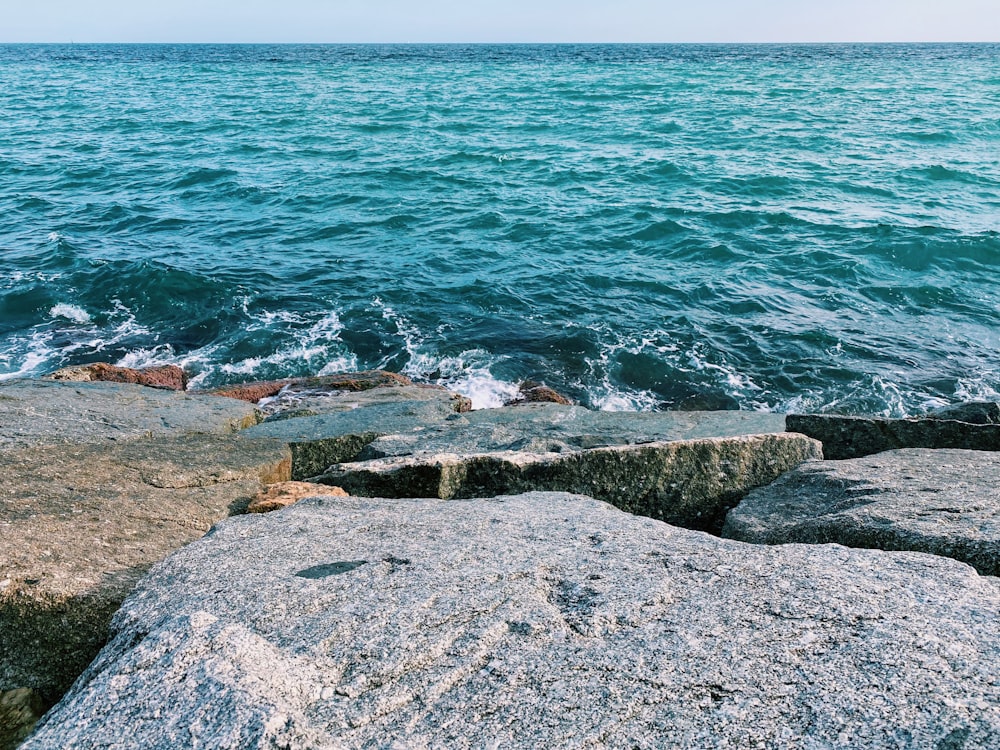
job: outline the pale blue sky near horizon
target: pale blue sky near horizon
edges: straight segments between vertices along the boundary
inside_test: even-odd
[[[162,0],[34,0],[28,3],[2,0],[0,42],[313,42],[318,43],[473,42],[867,42],[1000,41],[1000,0],[692,0],[660,2],[653,0],[507,0],[503,2],[478,2],[474,0]]]

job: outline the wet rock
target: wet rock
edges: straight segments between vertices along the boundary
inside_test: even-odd
[[[183,434],[114,442],[47,445],[0,449],[0,539],[0,690],[30,687],[50,704],[59,698],[97,653],[107,637],[107,624],[125,596],[151,565],[183,545],[202,536],[214,522],[242,509],[264,485],[289,479],[292,456],[285,444],[258,440],[244,441],[237,436]]]
[[[288,481],[274,484],[268,486],[254,497],[247,508],[247,513],[266,513],[281,509],[294,504],[305,498],[319,495],[334,496],[348,496],[342,488],[326,486],[303,482]]]
[[[37,380],[9,380],[0,382],[0,447],[24,447],[36,444],[98,442],[106,443],[174,433],[230,433],[257,423],[261,416],[253,406],[236,400],[147,388],[135,385],[103,382],[68,382]]]
[[[826,415],[787,415],[786,424],[789,431],[807,435],[822,442],[825,458],[833,460],[856,458],[884,451],[906,448],[960,449],[990,451],[1000,450],[1000,424],[974,424],[941,418],[896,419]]]
[[[950,557],[972,565],[983,575],[1000,576],[1000,454],[979,451],[909,449],[884,452],[869,457],[832,462],[807,462],[770,485],[750,493],[728,516],[722,535],[748,542],[771,544],[800,543],[830,543],[887,550],[911,550]]]
[[[780,433],[628,445],[554,453],[505,452],[470,454],[420,454],[335,465],[315,481],[344,488],[349,494],[373,497],[399,497],[472,498],[495,494],[511,494],[535,490],[575,492],[601,499],[631,513],[652,517],[683,527],[718,532],[727,513],[750,489],[766,484],[807,459],[823,457],[818,443],[803,436]]]
[[[155,366],[138,369],[115,366],[108,363],[99,362],[85,365],[63,368],[50,374],[46,378],[57,381],[86,382],[100,381],[135,384],[150,387],[182,391],[186,389],[188,381],[187,374],[179,367],[172,365]]]
[[[356,392],[378,387],[393,386],[413,386],[412,381],[404,376],[386,371],[374,370],[340,374],[248,383],[224,387],[207,391],[206,393],[257,403],[263,399],[276,397],[281,391],[292,392],[330,392],[345,391]]]
[[[572,402],[567,398],[558,393],[553,389],[541,383],[529,380],[525,380],[520,384],[517,397],[506,404],[509,405],[517,405],[527,403],[555,403],[569,406]]]
[[[996,690],[1000,661],[1000,580],[980,577],[969,567],[937,556],[806,545],[756,546],[720,539],[630,515],[580,496],[535,493],[518,497],[463,501],[312,498],[276,514],[231,518],[154,569],[114,619],[112,641],[25,746],[25,750],[70,747],[381,747],[518,748],[565,747],[658,748],[987,748],[1000,746],[1000,702]]]
[[[0,750],[13,750],[28,736],[44,712],[45,707],[41,698],[32,690],[25,688],[0,692]]]

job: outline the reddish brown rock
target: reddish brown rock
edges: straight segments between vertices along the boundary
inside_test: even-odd
[[[520,384],[518,397],[507,403],[507,405],[515,405],[527,403],[540,403],[545,402],[566,405],[572,405],[571,401],[554,390],[543,384],[535,381],[527,380]]]
[[[330,391],[363,391],[379,387],[413,385],[410,379],[396,373],[377,370],[350,373],[249,383],[225,387],[208,391],[210,394],[254,402],[277,395],[283,388],[288,387],[292,390],[317,392]]]
[[[84,382],[100,381],[135,384],[151,387],[180,391],[184,391],[187,386],[188,376],[181,368],[174,365],[157,366],[138,369],[117,366],[102,362],[85,365],[63,368],[50,374],[47,379],[61,381]]]
[[[268,513],[294,504],[303,498],[321,495],[345,497],[350,496],[342,488],[295,481],[287,481],[269,485],[255,497],[247,508],[247,513]]]

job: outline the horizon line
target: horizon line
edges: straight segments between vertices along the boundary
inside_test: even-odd
[[[291,46],[300,45],[327,46],[539,46],[666,46],[695,45],[699,46],[718,45],[934,45],[949,45],[968,44],[983,45],[1000,44],[1000,40],[830,40],[709,41],[462,41],[135,41],[104,40],[100,41],[53,40],[37,41],[7,41],[0,39],[0,45],[192,45],[247,45]]]

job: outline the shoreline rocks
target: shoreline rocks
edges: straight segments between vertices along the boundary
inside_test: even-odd
[[[928,555],[855,550],[832,545],[764,547],[724,540],[624,513],[588,497],[534,492],[523,496],[459,501],[315,497],[275,514],[232,518],[156,567],[115,616],[111,641],[62,702],[46,716],[24,750],[48,750],[72,745],[146,748],[201,747],[615,747],[782,748],[995,747],[1000,743],[996,664],[1000,658],[1000,583],[956,562]]]
[[[829,461],[857,458],[885,451],[908,448],[955,449],[989,451],[1000,451],[1000,424],[985,422],[973,423],[937,418],[930,416],[912,419],[897,419],[826,415],[787,415],[786,422],[788,431],[807,435],[823,443],[825,456]],[[983,410],[977,408],[974,413],[981,414]],[[960,414],[953,411],[944,414]]]
[[[1000,576],[1000,453],[955,450],[903,449],[856,459],[804,463],[769,485],[751,492],[728,514],[722,536],[747,542],[770,544],[803,543],[816,544],[837,543],[852,547],[927,552],[959,560],[975,567],[982,575]]]
[[[30,687],[47,706],[56,701],[102,647],[111,616],[148,567],[179,547],[202,536],[214,522],[236,511],[266,483],[287,479],[292,465],[288,446],[270,441],[242,441],[233,431],[257,422],[259,415],[252,405],[232,400],[108,382],[8,381],[0,383],[0,585],[0,692]]]
[[[747,743],[805,748],[789,726],[816,746],[882,747],[881,742],[973,747],[996,740],[996,665],[996,578],[980,578],[960,563],[917,553],[850,550],[831,544],[762,546],[720,540],[614,510],[590,495],[628,511],[718,533],[726,515],[756,541],[832,541],[948,554],[994,572],[997,454],[945,450],[897,451],[855,460],[823,461],[818,441],[789,431],[816,418],[834,456],[916,438],[990,445],[1000,411],[997,404],[962,405],[916,420],[876,420],[728,412],[601,413],[561,403],[539,385],[542,401],[470,412],[467,398],[390,373],[367,372],[282,383],[260,403],[96,380],[5,381],[0,389],[0,750],[18,742],[42,709],[54,703],[106,640],[111,615],[141,579],[136,601],[165,596],[157,608],[128,604],[115,617],[115,638],[28,744],[60,749],[70,736],[98,743],[133,722],[95,718],[119,705],[160,748],[197,736],[306,746],[399,740],[476,747],[497,738],[504,745],[648,742],[669,735],[682,744],[710,747]],[[158,573],[193,548],[236,545],[227,563],[177,576]],[[321,588],[336,581],[351,603],[345,611]],[[330,639],[317,652],[307,632],[317,622]],[[379,500],[358,496],[441,496],[451,500]],[[202,580],[203,591],[177,593],[183,580]],[[130,734],[115,740],[124,747],[147,746]],[[469,734],[464,723],[471,715],[486,734]],[[627,547],[657,538],[658,552]],[[803,639],[783,651],[791,631]],[[185,615],[188,600],[203,608]]]
[[[587,494],[634,514],[652,517],[684,528],[718,532],[728,511],[752,488],[767,484],[804,461],[822,457],[820,444],[806,437],[785,433],[773,435],[754,435],[619,446],[552,454],[505,452],[459,455],[453,454],[419,455],[340,464],[313,481],[340,486],[353,495],[376,497],[429,497],[445,499],[485,497],[494,494],[515,494],[536,490]]]

